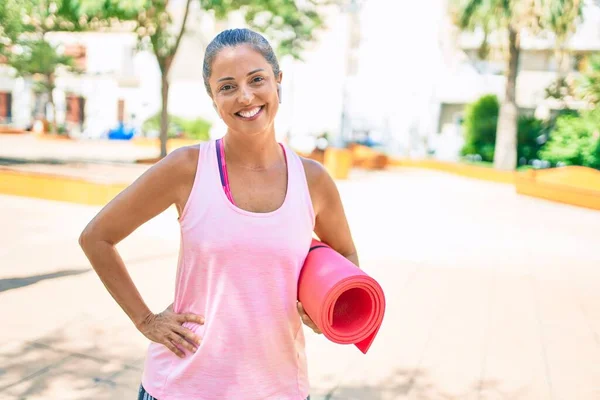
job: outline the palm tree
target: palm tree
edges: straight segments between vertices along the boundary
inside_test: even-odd
[[[578,96],[589,104],[594,107],[600,107],[600,54],[594,54],[589,60],[587,67],[578,83]]]
[[[561,49],[564,49],[564,44],[569,35],[575,28],[577,17],[581,15],[580,0],[451,0],[451,14],[455,25],[463,31],[481,30],[485,35],[481,46],[480,56],[486,56],[488,51],[488,38],[491,33],[503,34],[505,40],[506,76],[505,95],[500,108],[495,146],[494,165],[497,169],[510,170],[515,169],[517,158],[517,131],[518,109],[516,102],[516,89],[520,52],[520,40],[523,32],[528,31],[534,34],[539,33],[543,30],[554,31]]]
[[[557,74],[555,83],[546,91],[550,96],[562,101],[566,98],[573,96],[573,88],[567,80],[568,67],[568,51],[566,47],[567,43],[571,36],[575,31],[578,23],[582,15],[583,5],[583,0],[546,0],[543,10],[542,21],[543,26],[548,30],[554,33],[555,43],[555,53],[557,64]],[[562,106],[567,106],[565,102]]]

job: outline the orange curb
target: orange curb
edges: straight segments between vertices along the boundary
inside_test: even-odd
[[[39,140],[48,141],[72,141],[75,140],[71,137],[67,135],[63,135],[47,133],[42,133],[40,134],[35,134],[35,139]]]
[[[397,160],[390,160],[391,165],[403,167],[411,167],[432,169],[478,179],[515,185],[517,193],[563,203],[600,210],[600,171],[589,168],[576,166],[539,170],[531,170],[523,172],[499,171],[490,168],[432,160]],[[48,174],[18,171],[0,168],[0,194],[21,196],[91,205],[105,205],[129,185],[125,183],[107,183],[79,178]],[[342,157],[346,168],[336,172],[340,159],[333,163],[333,175],[343,175],[343,171],[350,167],[349,153],[329,154],[335,158]]]
[[[0,127],[0,135],[18,135],[27,134],[30,133],[26,131],[21,129],[10,128]]]
[[[576,166],[565,167],[542,170],[532,170],[517,174],[516,183],[516,189],[517,193],[530,196],[592,209],[600,210],[600,171],[591,168]]]
[[[473,165],[441,161],[437,160],[422,160],[400,159],[390,159],[390,165],[394,166],[422,168],[437,170],[472,178],[501,183],[508,183],[513,184],[515,181],[515,171],[505,171]]]
[[[324,161],[323,165],[332,177],[332,178],[344,180],[348,178],[349,173],[352,166],[352,153],[349,149],[327,148],[324,154]]]
[[[30,197],[48,200],[62,201],[80,204],[91,205],[105,205],[128,186],[125,184],[110,184],[97,182],[76,178],[54,175],[33,173],[0,169],[0,194]]]
[[[174,138],[167,141],[167,150],[170,151],[182,147],[195,145],[201,142],[200,140],[188,139],[178,139]],[[141,138],[140,137],[132,139],[132,143],[139,146],[150,147],[155,147],[159,149],[160,143],[159,139],[155,139]]]

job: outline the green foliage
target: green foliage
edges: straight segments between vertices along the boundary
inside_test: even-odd
[[[271,40],[276,44],[275,49],[279,57],[289,55],[297,59],[302,59],[302,52],[308,43],[313,41],[320,28],[324,27],[324,21],[319,12],[319,8],[324,5],[325,1],[314,0],[304,2],[303,7],[299,7],[298,2],[294,1],[268,0],[253,1],[237,1],[244,5],[246,21],[251,28],[264,33]],[[221,0],[217,3],[225,4],[228,3]]]
[[[250,27],[266,33],[275,42],[280,56],[288,54],[298,58],[306,43],[314,39],[317,29],[323,25],[323,21],[317,11],[318,6],[324,4],[328,0],[306,0],[300,8],[295,0],[199,0],[201,9],[212,13],[218,19],[224,19],[231,11],[241,11]],[[139,46],[152,51],[155,55],[163,78],[163,93],[168,93],[168,86],[164,86],[166,79],[184,33],[190,7],[191,0],[186,0],[182,23],[175,24],[167,6],[169,0],[104,0],[97,12],[102,18],[131,21],[135,23],[134,31],[137,35]],[[166,156],[166,138],[173,134],[171,127],[168,132],[161,132],[161,156]]]
[[[600,54],[595,54],[589,58],[589,64],[587,70],[583,72],[582,76],[578,84],[578,93],[581,99],[595,106],[600,106]]]
[[[2,0],[0,7],[0,25],[5,28],[5,37],[15,40],[19,35],[27,34],[31,40],[33,36],[39,39],[46,33],[61,31],[82,31],[87,29],[88,20],[86,14],[93,6],[95,0],[55,0],[51,1],[41,0]]]
[[[38,78],[38,83],[50,90],[54,87],[51,77],[59,67],[74,71],[73,58],[60,54],[57,48],[53,46],[47,41],[46,34],[60,31],[73,32],[94,29],[102,23],[98,17],[90,16],[90,12],[94,11],[97,1],[91,0],[2,0],[0,7],[0,53],[6,57],[9,65],[16,70],[17,75],[35,77],[40,75],[47,78],[44,83]]]
[[[22,24],[19,18],[20,16],[20,11],[17,3],[13,0],[8,0],[4,1],[0,1],[0,55],[5,56],[9,54],[10,47],[18,37],[22,30]]]
[[[209,133],[212,125],[211,123],[203,119],[199,118],[192,120],[188,120],[180,118],[177,118],[173,121],[180,124],[184,133],[187,138],[204,141],[211,139]]]
[[[32,76],[39,74],[46,76],[54,74],[57,68],[61,66],[69,68],[73,68],[73,58],[59,54],[56,48],[44,40],[29,40],[27,41],[20,41],[16,44],[21,50],[20,52],[11,54],[8,58],[9,64],[16,70],[19,75],[26,76]]]
[[[554,33],[559,47],[563,45],[570,35],[574,33],[579,22],[581,22],[584,1],[580,0],[543,0],[540,5],[539,10],[539,20],[541,27]]]
[[[49,102],[53,103],[52,92],[55,86],[55,77],[57,70],[61,68],[74,71],[74,63],[72,58],[62,55],[47,39],[47,34],[51,32],[75,32],[93,29],[100,20],[96,18],[91,18],[86,14],[96,0],[0,0],[0,54],[10,67],[16,71],[17,75],[34,78],[36,91],[49,93]],[[50,129],[55,132],[56,128],[55,123],[55,115]]]
[[[191,120],[176,116],[169,115],[168,138],[174,138],[184,136],[184,137],[201,141],[205,141],[210,139],[209,131],[212,125],[211,123],[201,118],[198,118]],[[145,132],[152,131],[159,131],[161,114],[159,112],[149,118],[143,123],[142,128]]]
[[[506,29],[513,21],[514,17],[514,8],[510,1],[502,0],[449,0],[449,12],[454,24],[460,29],[464,31],[474,31],[478,29],[482,30],[484,34],[484,39],[479,50],[480,57],[485,58],[489,52],[488,39],[490,31],[492,32]]]
[[[521,115],[518,119],[518,136],[517,155],[518,159],[524,158],[527,160],[537,159],[541,146],[539,139],[545,128],[544,123],[533,116]]]
[[[495,95],[486,95],[466,107],[464,122],[465,144],[462,150],[462,155],[473,154],[481,154],[483,161],[492,161],[493,159],[496,131],[500,105]]]
[[[493,161],[496,138],[497,126],[500,106],[496,95],[486,95],[466,107],[464,120],[465,144],[461,152],[462,155],[479,154],[484,162],[489,162]],[[544,123],[532,116],[522,115],[518,117],[517,142],[517,153],[518,158],[524,157],[528,160],[535,159],[541,147],[538,140],[545,128]]]
[[[540,152],[540,156],[544,159],[549,161],[554,165],[560,161],[568,165],[580,165],[600,169],[600,110],[596,110],[582,112],[580,116],[574,115],[566,115],[558,117],[556,124],[550,136],[550,140],[546,143]]]
[[[212,13],[218,19],[224,19],[231,11],[238,11],[242,12],[250,28],[265,33],[274,44],[279,56],[290,55],[296,58],[300,58],[306,44],[314,40],[319,28],[323,27],[324,22],[319,12],[320,7],[334,2],[327,0],[310,0],[302,2],[302,7],[297,1],[291,0],[199,0],[202,9]],[[181,34],[180,27],[174,26],[172,17],[167,7],[168,0],[105,0],[96,11],[105,18],[114,18],[118,20],[130,20],[136,23],[134,31],[138,36],[141,47],[153,50],[159,59],[159,63],[167,61],[177,52],[179,38]],[[186,6],[191,2],[187,1]]]
[[[583,7],[583,0],[542,0],[533,3],[529,0],[449,0],[449,12],[455,25],[463,31],[472,31],[480,29],[484,32],[484,39],[481,46],[486,48],[488,34],[504,30],[510,26],[518,31],[525,29],[534,34],[545,30],[553,33],[557,39],[557,46],[562,45],[575,30],[582,17]]]
[[[168,0],[127,0],[123,1],[113,0],[105,0],[98,12],[104,18],[117,21],[131,21],[135,23],[133,31],[137,36],[140,48],[152,51],[155,55],[162,73],[168,73],[171,63],[178,48],[187,22],[191,0],[186,0],[183,24],[176,25],[168,7]]]
[[[516,105],[515,95],[518,91],[517,86],[519,46],[521,34],[527,33],[533,36],[550,33],[554,34],[557,56],[564,57],[564,45],[575,30],[582,14],[583,6],[583,0],[541,0],[537,1],[523,0],[449,0],[449,12],[454,24],[462,31],[483,31],[483,37],[478,54],[480,58],[485,58],[490,52],[488,38],[496,33],[500,49],[504,51],[508,61],[508,67],[505,72],[507,97],[505,101]],[[506,153],[497,161],[497,166],[507,169],[514,167],[512,157],[517,149],[517,158],[520,152],[531,153],[531,148],[506,149]],[[512,118],[507,123],[501,125],[502,131],[498,133],[507,140],[513,140],[519,125],[518,119]],[[561,96],[568,88],[559,77],[555,86],[548,90],[554,96]],[[484,157],[488,157],[490,147],[486,145]]]

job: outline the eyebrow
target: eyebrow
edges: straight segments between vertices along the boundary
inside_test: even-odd
[[[248,73],[247,76],[249,76],[257,72],[264,71],[264,69],[260,68],[258,68]],[[232,77],[222,77],[224,78],[220,78],[217,82],[225,81],[228,80],[234,80],[234,78]]]

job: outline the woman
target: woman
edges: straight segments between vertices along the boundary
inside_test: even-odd
[[[316,332],[320,333],[297,301],[297,280],[310,245],[313,233],[358,266],[356,251],[335,183],[320,164],[302,158],[276,141],[274,122],[280,100],[282,74],[272,48],[264,37],[250,30],[237,29],[221,32],[206,49],[203,72],[206,88],[216,110],[229,129],[222,139],[176,150],[151,168],[112,201],[89,224],[80,237],[81,246],[105,286],[142,334],[152,341],[147,353],[139,399],[182,400],[222,400],[306,399],[309,393],[302,321]],[[115,246],[138,227],[173,204],[178,208],[181,231],[181,245],[173,304],[157,315],[150,311],[133,283]]]

